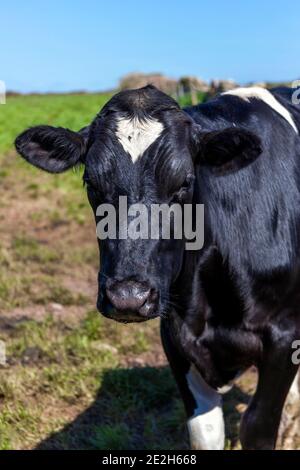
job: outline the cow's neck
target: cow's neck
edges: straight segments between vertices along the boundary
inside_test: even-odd
[[[287,195],[285,180],[289,176],[282,171],[279,180],[274,173],[273,180],[265,181],[259,170],[250,167],[240,172],[224,177],[217,177],[211,173],[209,169],[199,169],[196,182],[196,203],[203,203],[205,215],[205,241],[204,248],[198,252],[186,252],[183,267],[180,278],[176,285],[176,292],[180,291],[183,300],[181,312],[188,322],[194,323],[196,329],[203,329],[210,310],[221,320],[234,323],[241,321],[243,313],[247,307],[237,293],[243,292],[245,299],[252,289],[251,275],[255,274],[262,281],[278,273],[283,273],[295,263],[299,240],[295,240],[295,217],[296,211]],[[226,302],[221,310],[218,302],[224,279],[226,283]],[[270,231],[269,224],[277,221],[280,226]],[[269,195],[272,190],[272,206]],[[293,187],[296,197],[297,191]],[[213,286],[213,291],[208,290]],[[297,199],[293,203],[298,204]]]

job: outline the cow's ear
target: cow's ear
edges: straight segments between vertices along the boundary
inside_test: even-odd
[[[217,174],[225,174],[237,171],[252,163],[263,151],[262,143],[259,137],[252,132],[239,128],[228,128],[223,130],[204,133],[198,134],[198,150],[197,161],[203,165],[208,166]]]
[[[82,129],[82,131],[76,132],[63,128],[56,128],[49,126],[37,126],[28,129],[18,136],[15,141],[15,145],[18,153],[30,163],[35,166],[51,173],[59,173],[67,170],[84,161],[87,145],[87,139],[88,135],[87,128]]]

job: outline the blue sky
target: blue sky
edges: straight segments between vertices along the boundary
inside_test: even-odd
[[[121,76],[132,71],[161,72],[175,78],[187,74],[199,76],[207,80],[214,78],[232,78],[240,82],[267,80],[290,80],[300,77],[300,2],[287,0],[282,5],[275,1],[265,0],[238,1],[222,0],[201,1],[193,0],[106,0],[53,0],[49,1],[35,0],[11,0],[0,6],[0,24],[0,80],[5,80],[7,88],[22,91],[66,91],[79,89],[98,90],[113,88]]]

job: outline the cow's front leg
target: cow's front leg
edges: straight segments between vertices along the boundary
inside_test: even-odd
[[[194,450],[223,450],[225,437],[221,394],[207,384],[200,373],[178,346],[171,332],[170,324],[163,320],[161,324],[161,333],[163,346],[179,388],[185,407],[188,419],[187,424],[189,435],[191,448]]]
[[[285,348],[273,346],[264,357],[258,371],[259,373],[257,389],[243,417],[241,425],[240,436],[243,449],[270,450],[275,448],[281,416],[285,401],[296,374],[298,367],[293,364],[291,358],[291,349],[289,341]]]
[[[186,377],[188,385],[196,404],[193,414],[188,420],[187,424],[190,438],[191,449],[198,450],[223,450],[225,443],[225,431],[222,406],[222,395],[210,387],[204,380],[201,375],[192,364]]]

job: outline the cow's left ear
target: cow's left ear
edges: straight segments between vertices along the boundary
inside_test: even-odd
[[[262,153],[263,149],[261,140],[258,136],[251,132],[240,128],[228,128],[220,131],[214,131],[198,135],[198,150],[197,161],[201,164],[209,167],[217,174],[221,175],[234,172],[252,163]]]
[[[51,127],[51,126],[42,125],[34,127],[28,129],[18,136],[15,142],[16,149],[20,155],[33,165],[51,173],[60,173],[83,162],[86,153],[88,136],[88,127],[84,128],[79,132],[75,132],[68,129]]]

